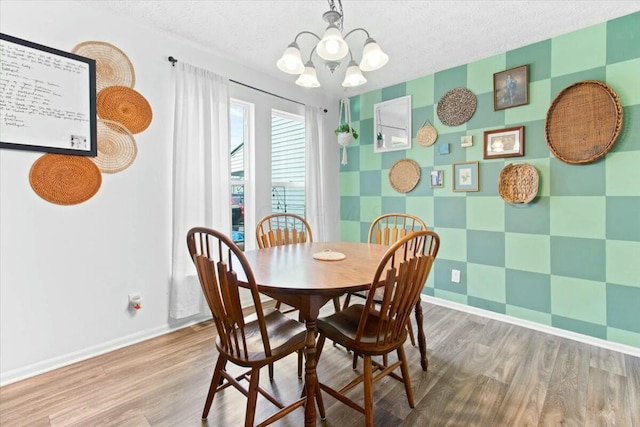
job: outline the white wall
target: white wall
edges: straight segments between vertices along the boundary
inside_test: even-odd
[[[69,52],[79,42],[94,40],[109,42],[125,52],[136,70],[136,89],[149,101],[153,110],[153,120],[149,128],[136,136],[138,156],[131,167],[117,174],[104,174],[101,190],[90,201],[74,206],[58,206],[45,201],[35,194],[29,185],[29,169],[42,153],[0,150],[0,384],[4,384],[150,337],[184,325],[194,318],[180,324],[168,319],[168,300],[171,236],[171,147],[173,113],[172,68],[167,59],[169,55],[228,77],[295,100],[329,109],[327,127],[337,122],[337,101],[300,88],[289,82],[271,79],[257,72],[221,59],[189,43],[92,9],[89,2],[83,4],[62,2],[4,1],[0,2],[0,28],[3,33]],[[303,114],[301,106],[233,84],[230,90],[232,97],[256,103],[258,160],[268,151],[268,132],[262,132],[271,108]],[[144,308],[133,316],[128,310],[127,295],[134,291],[142,292]],[[338,183],[339,157],[337,144],[329,180],[327,184],[339,194]],[[336,228],[330,235],[339,237],[339,202],[336,195],[332,217]]]

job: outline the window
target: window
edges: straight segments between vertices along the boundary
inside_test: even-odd
[[[287,212],[305,216],[305,131],[304,118],[293,114],[272,110],[272,194],[271,201],[273,213]]]
[[[245,142],[247,141],[249,117],[249,109],[248,104],[233,100],[230,103],[230,112],[229,116],[230,124],[230,156],[231,188],[231,214],[232,226],[231,235],[232,239],[240,248],[244,250],[245,237],[245,187],[247,175],[245,172],[247,170],[246,163]]]

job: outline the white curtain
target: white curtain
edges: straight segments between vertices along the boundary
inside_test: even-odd
[[[180,62],[175,71],[175,107],[173,149],[173,232],[170,311],[171,318],[179,319],[201,313],[205,306],[196,271],[187,249],[186,236],[189,229],[195,226],[204,226],[227,232],[231,231],[230,203],[229,124],[228,80],[211,72]]]
[[[306,150],[305,161],[306,173],[305,188],[306,198],[306,218],[312,230],[314,241],[322,242],[327,240],[329,227],[328,204],[332,199],[328,193],[329,187],[326,182],[327,167],[325,158],[326,144],[336,138],[329,139],[325,133],[325,113],[319,107],[305,106]]]

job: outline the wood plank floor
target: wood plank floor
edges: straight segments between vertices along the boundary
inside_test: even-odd
[[[402,384],[388,377],[375,384],[375,419],[378,426],[640,426],[640,359],[520,327],[423,302],[430,371],[424,373],[420,367],[418,350],[407,343],[406,352],[412,366],[410,370],[416,405],[414,409],[409,408]],[[201,421],[200,417],[217,354],[214,345],[215,329],[211,322],[206,322],[0,388],[0,425],[4,427],[25,426],[243,426],[245,398],[231,387],[216,395],[208,421]],[[285,402],[294,400],[302,391],[302,382],[296,376],[296,359],[295,354],[275,364],[275,381],[271,383],[266,372],[262,373],[261,384]],[[319,379],[330,385],[344,384],[352,377],[351,356],[342,348],[327,343],[318,366]],[[328,420],[317,425],[347,427],[363,425],[363,416],[324,394]],[[273,426],[303,426],[303,412],[300,408]],[[276,410],[269,402],[259,398],[256,420],[262,419]],[[354,400],[362,402],[362,388],[352,390]]]

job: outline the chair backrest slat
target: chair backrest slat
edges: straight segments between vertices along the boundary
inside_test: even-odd
[[[243,253],[229,237],[218,231],[202,227],[197,227],[190,230],[187,235],[187,246],[196,268],[199,280],[208,305],[212,313],[219,337],[219,341],[223,351],[238,358],[250,359],[247,344],[247,337],[245,331],[245,323],[242,309],[237,272],[241,271],[246,279],[252,298],[259,324],[263,347],[264,355],[268,357],[272,354],[266,328],[260,297],[251,268]],[[236,264],[239,270],[233,269]]]
[[[309,242],[313,241],[312,233],[308,224],[304,218],[298,215],[289,213],[279,213],[266,216],[259,221],[256,230],[256,238],[259,248],[263,248],[293,244]]]
[[[423,220],[416,216],[402,213],[391,213],[382,215],[375,219],[370,226],[368,237],[368,242],[390,246],[408,234],[415,231],[426,230],[427,227]]]
[[[369,292],[361,317],[355,339],[358,343],[363,337],[372,315],[376,317],[370,320],[377,322],[376,345],[397,343],[404,336],[411,311],[418,301],[422,290],[439,249],[439,237],[435,232],[424,230],[415,232],[411,232],[391,245],[381,260],[373,279],[372,283],[377,285],[377,292]]]

